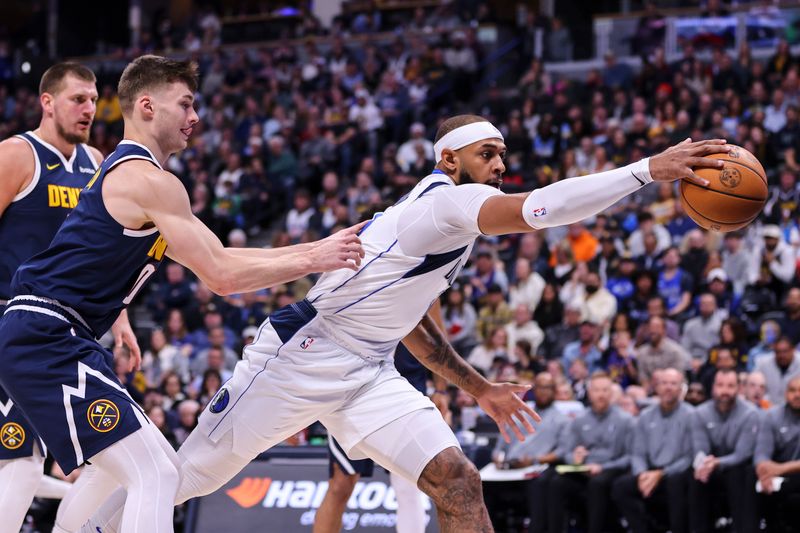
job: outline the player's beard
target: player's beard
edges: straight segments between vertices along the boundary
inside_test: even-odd
[[[459,184],[476,183],[476,181],[467,170],[463,169],[459,173]],[[485,183],[487,185],[495,188],[500,189],[502,184],[502,180],[491,180]]]
[[[85,133],[73,133],[66,131],[57,121],[55,124],[58,135],[68,142],[68,143],[76,145],[88,142],[90,135],[91,128],[87,129]]]
[[[459,171],[459,184],[474,183],[475,183],[475,181],[467,170],[463,169]]]

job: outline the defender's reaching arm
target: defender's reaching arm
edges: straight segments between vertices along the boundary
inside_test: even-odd
[[[121,225],[131,228],[140,228],[155,224],[168,244],[168,256],[192,270],[216,294],[247,292],[295,280],[313,272],[322,272],[344,268],[357,269],[364,254],[357,234],[359,225],[341,231],[313,245],[304,245],[298,248],[267,250],[252,249],[245,251],[224,247],[218,238],[192,213],[188,196],[181,183],[175,176],[144,161],[130,161],[109,173],[103,183],[103,199],[109,212]]]

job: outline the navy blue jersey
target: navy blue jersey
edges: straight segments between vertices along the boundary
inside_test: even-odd
[[[35,165],[31,183],[16,196],[0,217],[0,300],[7,300],[11,296],[10,285],[12,277],[19,266],[34,255],[46,249],[72,208],[77,205],[79,194],[95,173],[98,165],[85,145],[77,145],[69,161],[57,149],[30,132],[16,136],[27,142],[33,150]]]
[[[112,154],[105,160],[81,194],[78,204],[56,234],[49,248],[23,264],[17,271],[11,283],[12,296],[27,295],[51,299],[76,311],[88,325],[94,335],[98,337],[108,330],[120,313],[130,302],[156,270],[166,252],[166,244],[156,227],[140,230],[129,230],[114,220],[108,212],[102,198],[102,186],[105,176],[117,165],[131,159],[147,160],[161,169],[160,164],[146,147],[129,140],[123,140]]]

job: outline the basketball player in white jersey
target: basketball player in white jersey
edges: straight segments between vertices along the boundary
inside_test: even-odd
[[[274,312],[261,327],[255,341],[245,348],[243,360],[200,417],[199,425],[180,449],[181,479],[177,502],[213,492],[235,476],[255,456],[319,419],[352,459],[369,457],[385,468],[412,481],[435,501],[442,532],[492,531],[482,497],[479,474],[460,449],[457,440],[431,402],[399,375],[389,359],[400,340],[424,365],[474,396],[486,413],[493,417],[506,441],[510,430],[523,439],[517,420],[528,433],[534,430],[523,414],[539,417],[516,396],[528,387],[489,382],[463,361],[446,341],[442,332],[425,313],[458,274],[478,236],[516,233],[572,223],[598,213],[652,181],[687,179],[702,185],[708,184],[691,170],[697,167],[721,168],[722,162],[702,156],[729,151],[723,140],[686,141],[652,157],[615,170],[562,181],[529,193],[506,195],[500,191],[506,149],[501,132],[480,116],[460,115],[442,123],[435,142],[436,171],[421,181],[408,195],[362,230],[361,237],[366,256],[358,272],[335,272],[323,275],[304,300]],[[115,518],[107,505],[91,523],[92,531],[112,532]]]

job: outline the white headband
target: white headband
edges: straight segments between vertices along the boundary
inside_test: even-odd
[[[435,160],[437,164],[442,159],[442,151],[446,148],[457,150],[475,142],[486,139],[497,139],[504,140],[503,136],[499,130],[488,121],[481,121],[472,123],[456,128],[445,135],[438,141],[434,145]]]

